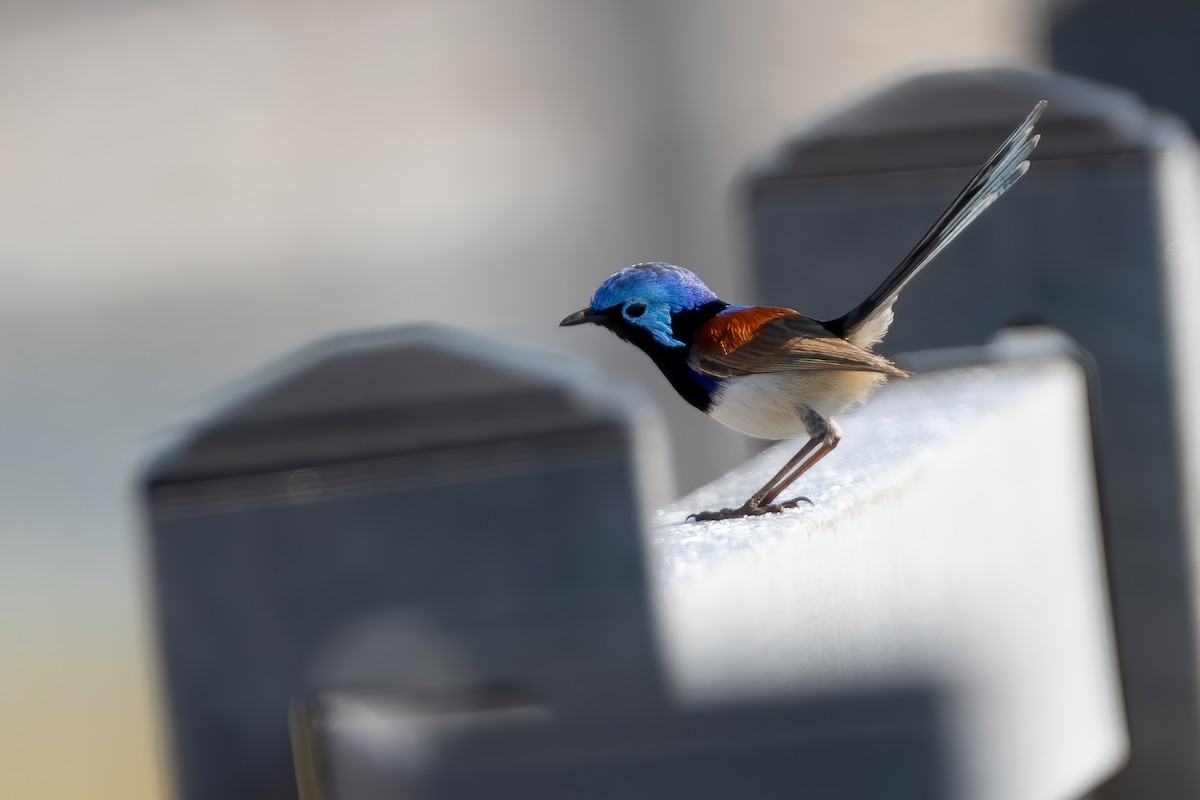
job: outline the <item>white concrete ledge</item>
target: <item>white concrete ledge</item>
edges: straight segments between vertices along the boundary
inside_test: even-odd
[[[783,442],[738,470],[659,512],[650,536],[661,639],[673,686],[684,702],[697,704],[929,680],[946,691],[962,797],[1002,800],[1077,797],[1120,767],[1128,751],[1106,589],[1084,372],[1055,336],[1022,332],[975,354],[994,363],[943,370],[889,385],[867,406],[840,419],[845,435],[839,448],[796,484],[815,504],[768,517],[701,524],[682,521],[692,511],[739,503],[772,474],[800,444]]]

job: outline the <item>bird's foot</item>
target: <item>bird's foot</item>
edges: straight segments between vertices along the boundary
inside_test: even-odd
[[[809,505],[814,505],[812,500],[805,496],[798,496],[778,504],[781,509],[790,508],[796,508],[801,503],[805,503]]]
[[[777,513],[789,508],[795,508],[802,502],[812,504],[810,498],[799,496],[786,501],[762,505],[753,505],[748,502],[737,508],[724,508],[717,511],[704,511],[694,513],[688,516],[687,521],[699,522],[725,520],[747,517],[760,516],[771,513]]]

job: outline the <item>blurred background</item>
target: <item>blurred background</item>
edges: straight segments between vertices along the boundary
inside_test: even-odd
[[[664,260],[692,267],[724,298],[743,298],[746,242],[733,182],[755,159],[813,118],[914,70],[995,62],[1049,64],[1049,19],[1067,5],[1043,0],[742,0],[589,0],[348,0],[344,2],[0,0],[0,797],[155,798],[165,791],[133,478],[155,433],[204,393],[325,332],[432,319],[581,352],[653,392],[668,421],[679,492],[711,480],[744,459],[749,445],[677,400],[646,358],[607,335],[555,328],[562,315],[583,305],[598,281],[628,262]]]

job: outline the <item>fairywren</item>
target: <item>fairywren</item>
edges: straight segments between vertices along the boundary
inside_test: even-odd
[[[625,267],[608,278],[596,289],[589,306],[566,317],[559,325],[598,324],[647,353],[684,400],[730,428],[758,438],[782,439],[808,435],[808,441],[779,472],[740,507],[693,514],[696,520],[727,519],[779,511],[808,499],[800,497],[784,502],[775,502],[785,489],[837,446],[842,434],[833,416],[863,401],[890,377],[906,377],[908,372],[870,349],[884,338],[893,320],[893,305],[906,284],[1029,170],[1028,158],[1040,139],[1033,130],[1046,104],[1043,99],[986,162],[914,248],[864,301],[839,318],[820,322],[788,308],[732,305],[719,299],[692,271],[666,263],[648,262]]]

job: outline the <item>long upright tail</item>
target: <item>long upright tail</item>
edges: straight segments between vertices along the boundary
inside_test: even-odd
[[[1041,137],[1032,132],[1046,105],[1046,100],[1037,103],[1031,112],[981,168],[938,220],[912,250],[875,290],[859,305],[841,317],[826,323],[828,328],[859,346],[868,347],[882,339],[892,321],[892,306],[900,293],[910,280],[935,258],[939,252],[968,227],[976,218],[1024,175],[1029,166],[1028,158]]]

